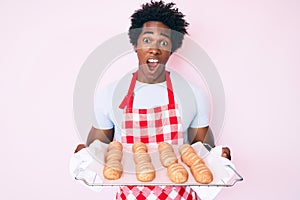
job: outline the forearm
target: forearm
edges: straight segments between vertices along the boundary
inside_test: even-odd
[[[203,142],[204,143],[205,143],[209,144],[212,148],[216,146],[215,145],[214,136],[210,127],[209,127],[207,131],[207,133]]]
[[[188,137],[190,144],[192,144],[198,142],[206,143],[213,147],[215,146],[214,141],[214,137],[210,128],[207,126],[208,127],[198,128],[189,128],[188,133]]]
[[[88,136],[86,145],[89,146],[93,141],[97,139],[104,143],[110,143],[113,139],[114,133],[114,129],[109,129],[105,130],[97,129],[93,127],[92,127],[90,131]]]

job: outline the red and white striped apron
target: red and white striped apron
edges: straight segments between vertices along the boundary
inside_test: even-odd
[[[122,132],[121,139],[122,143],[127,143],[132,144],[138,141],[146,143],[159,143],[165,141],[174,144],[179,145],[183,144],[183,131],[181,119],[178,106],[175,102],[175,100],[171,80],[168,72],[166,70],[166,80],[169,104],[147,109],[141,109],[133,108],[134,92],[137,76],[137,72],[134,73],[127,95],[123,100],[119,107],[124,110],[122,126]],[[197,194],[190,187],[180,186],[121,186],[118,191],[116,196],[116,200],[135,199],[141,200],[146,199],[173,200],[189,200],[198,199]],[[148,97],[152,99],[157,97]]]

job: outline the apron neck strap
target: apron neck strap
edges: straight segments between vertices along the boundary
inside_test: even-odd
[[[167,86],[168,96],[169,104],[175,104],[175,100],[173,90],[172,83],[170,77],[169,72],[165,71],[166,78],[166,82]]]
[[[119,106],[120,109],[124,109],[127,104],[127,108],[132,108],[134,96],[134,90],[137,78],[138,72],[137,70],[133,75],[127,94],[122,101]],[[171,81],[170,77],[169,72],[165,71],[166,82],[167,86],[168,96],[169,104],[175,104],[175,102],[173,90]]]

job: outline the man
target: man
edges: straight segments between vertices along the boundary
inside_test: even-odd
[[[204,95],[193,85],[187,84],[190,96],[184,96],[176,89],[176,85],[186,83],[175,74],[166,70],[166,65],[172,53],[181,47],[184,35],[188,33],[186,29],[189,24],[184,19],[184,15],[175,8],[173,3],[155,2],[145,4],[131,16],[131,26],[129,30],[129,36],[138,58],[138,70],[131,75],[127,93],[120,100],[118,105],[112,104],[114,96],[118,91],[118,84],[113,84],[101,93],[96,95],[95,108],[95,113],[97,121],[93,124],[87,140],[87,146],[91,144],[94,140],[99,140],[106,143],[117,140],[123,143],[133,144],[138,141],[146,143],[159,143],[165,141],[175,145],[180,145],[184,143],[208,142],[209,118],[209,109],[208,103]],[[189,186],[159,186],[143,187],[121,186],[117,194],[117,199],[124,199],[128,198],[145,199],[149,198],[162,199],[198,199],[197,195]],[[192,99],[195,105],[189,109],[183,115],[182,109],[186,106],[182,100],[187,98]],[[121,122],[117,121],[114,116],[116,109],[122,112]],[[229,149],[223,149],[224,157],[230,157]]]

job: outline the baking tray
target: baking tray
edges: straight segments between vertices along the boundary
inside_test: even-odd
[[[209,184],[201,184],[195,181],[188,167],[181,161],[177,146],[173,146],[175,152],[178,158],[178,163],[181,163],[187,170],[189,174],[188,181],[182,184],[176,184],[170,181],[167,175],[167,169],[161,165],[159,158],[159,154],[156,143],[147,145],[149,154],[151,156],[152,162],[156,170],[156,176],[154,180],[150,182],[141,182],[136,179],[135,168],[135,164],[133,160],[132,145],[123,144],[123,157],[122,161],[123,167],[123,174],[119,180],[106,180],[103,175],[104,161],[107,144],[99,142],[96,144],[92,144],[98,146],[90,152],[94,158],[94,160],[87,168],[91,173],[87,176],[84,169],[79,169],[77,170],[75,179],[81,181],[89,186],[121,186],[125,185],[144,186],[149,185],[156,186],[154,185],[187,186],[185,185],[194,186],[204,186],[208,187],[212,186],[225,187],[230,187],[234,185],[238,182],[243,181],[243,177],[236,170],[232,162],[216,154],[213,150],[209,151],[200,141],[192,145],[195,150],[203,159],[212,172],[214,177],[213,181]]]

